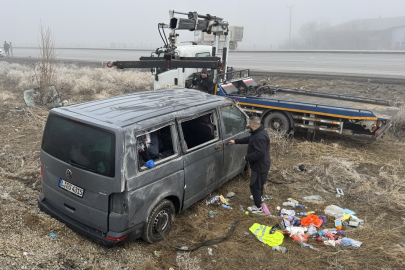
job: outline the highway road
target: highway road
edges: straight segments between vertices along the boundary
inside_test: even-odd
[[[382,54],[374,53],[372,54],[351,52],[347,53],[337,52],[291,52],[231,52],[229,55],[229,65],[237,69],[247,68],[252,70],[272,72],[322,74],[330,74],[378,77],[405,78],[405,54]],[[104,62],[112,60],[137,60],[142,56],[149,56],[151,51],[116,50],[106,49],[57,49],[57,59],[65,59],[87,61]],[[38,49],[24,48],[13,48],[14,57],[38,57]]]

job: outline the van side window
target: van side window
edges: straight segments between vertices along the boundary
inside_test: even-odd
[[[219,139],[218,134],[218,127],[216,119],[215,113],[210,113],[199,117],[181,122],[181,127],[183,135],[184,141],[183,148],[188,152],[204,146]]]
[[[138,164],[142,171],[143,170],[148,168],[148,161],[153,160],[155,166],[162,164],[177,156],[178,154],[175,135],[174,129],[174,125],[169,125],[164,127],[139,136],[137,138]]]
[[[225,138],[227,138],[237,134],[246,130],[247,122],[246,115],[235,106],[227,106],[221,108],[222,117],[225,129]]]

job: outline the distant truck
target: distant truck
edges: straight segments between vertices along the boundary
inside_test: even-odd
[[[231,50],[235,50],[238,46],[238,42],[241,42],[243,38],[243,33],[244,27],[242,26],[229,26],[230,37],[229,48]],[[198,31],[194,31],[194,41],[199,45],[206,45],[213,46],[214,44],[214,35],[212,34],[207,34],[206,32]],[[226,36],[221,36],[219,40],[219,46],[217,47],[221,48],[224,47],[225,37]]]

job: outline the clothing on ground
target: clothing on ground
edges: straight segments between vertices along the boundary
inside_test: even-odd
[[[277,231],[273,233],[275,234],[270,234],[271,226],[261,225],[257,223],[254,223],[249,229],[257,238],[260,242],[264,243],[270,246],[280,246],[283,242],[284,236],[281,232]]]

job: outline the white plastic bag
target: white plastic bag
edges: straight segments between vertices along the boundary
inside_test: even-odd
[[[325,214],[333,216],[340,215],[344,215],[345,213],[344,209],[341,208],[335,205],[331,205],[327,206],[324,210]]]

